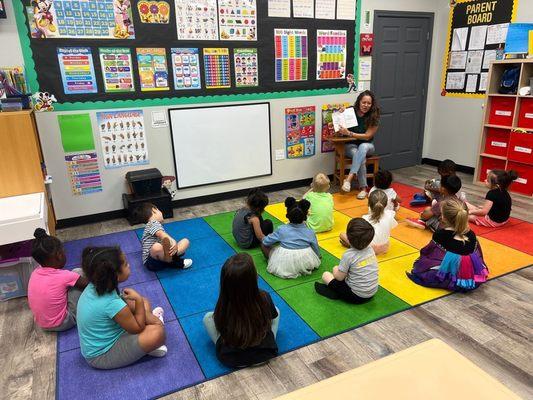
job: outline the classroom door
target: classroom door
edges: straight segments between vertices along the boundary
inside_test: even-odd
[[[376,151],[381,157],[381,167],[387,169],[395,169],[420,164],[423,144],[427,88],[430,61],[433,14],[421,13],[385,11],[375,11],[374,24],[374,46],[371,87],[376,96],[382,112],[379,129],[375,138]]]

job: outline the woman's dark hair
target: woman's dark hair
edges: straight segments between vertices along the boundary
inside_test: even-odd
[[[37,228],[34,232],[34,236],[35,238],[32,243],[32,247],[31,254],[34,259],[42,266],[48,266],[49,263],[54,260],[58,254],[64,255],[63,245],[61,241],[56,237],[48,235],[45,230],[41,228]]]
[[[449,159],[446,159],[442,161],[438,164],[437,171],[441,176],[451,175],[455,175],[456,173],[456,167],[457,167],[455,162]]]
[[[257,279],[257,272],[252,257],[246,253],[239,253],[227,259],[222,268],[220,278],[220,294],[214,312],[214,319],[215,325],[224,343],[229,346],[243,349],[260,344],[271,328],[272,318],[271,307],[265,293],[259,290]]]
[[[307,215],[311,205],[310,202],[304,199],[297,202],[293,197],[288,197],[285,201],[285,206],[287,210],[287,214],[286,215],[290,223],[297,224],[301,224],[307,219]]]
[[[83,250],[82,257],[82,269],[86,277],[94,286],[99,296],[114,291],[118,291],[118,278],[124,259],[123,253],[119,246],[113,247],[88,247]]]
[[[358,111],[363,97],[367,96],[371,97],[372,101],[372,105],[369,111],[365,114],[364,118],[365,118],[366,127],[373,127],[379,125],[380,115],[380,109],[376,101],[375,95],[369,90],[365,90],[358,96],[354,105],[355,110]]]
[[[455,175],[446,175],[442,177],[441,182],[441,186],[446,190],[449,195],[455,195],[461,189],[462,185],[461,179]]]
[[[392,184],[393,176],[391,172],[387,170],[380,170],[375,174],[374,179],[374,186],[379,189],[384,190],[390,188],[391,184]]]
[[[249,191],[247,198],[247,204],[249,208],[257,214],[261,214],[269,203],[269,200],[266,194],[262,190],[258,188],[254,188]]]
[[[358,250],[363,250],[370,244],[374,237],[375,232],[373,226],[369,222],[362,218],[354,218],[348,223],[347,230],[347,235],[350,245],[354,248]]]
[[[517,172],[513,170],[508,171],[502,170],[491,170],[489,174],[490,179],[490,183],[495,186],[497,185],[501,190],[507,190],[511,183],[518,178]]]

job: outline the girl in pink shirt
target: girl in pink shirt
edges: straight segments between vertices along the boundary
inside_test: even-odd
[[[76,325],[76,309],[79,296],[88,283],[87,279],[81,276],[81,269],[75,269],[74,271],[64,270],[66,259],[62,243],[58,238],[48,235],[43,229],[39,228],[34,232],[35,239],[32,245],[32,256],[41,266],[33,271],[28,284],[28,298],[29,306],[33,313],[36,324],[46,331],[62,331],[67,330]]]

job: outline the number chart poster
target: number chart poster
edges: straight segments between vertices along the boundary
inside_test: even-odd
[[[105,88],[106,93],[121,92],[134,92],[135,90],[133,79],[133,71],[131,54],[129,48],[99,48],[100,59]]]
[[[141,91],[156,91],[169,90],[168,73],[165,48],[137,48],[137,57]]]
[[[63,85],[64,93],[68,95],[73,94],[77,94],[98,93],[97,85],[91,49],[87,47],[58,47],[57,52]]]
[[[231,88],[231,82],[229,52],[229,48],[204,48],[205,85],[207,89],[226,88]]]
[[[31,6],[27,6],[28,23],[32,37],[37,39],[60,38],[107,39],[135,39],[135,34],[132,16],[131,0],[40,0],[33,1]]]
[[[171,48],[173,72],[174,78],[175,90],[201,89],[200,63],[199,60],[199,52],[198,48]]]
[[[286,128],[286,145],[287,159],[297,158],[308,157],[315,155],[315,106],[307,106],[309,107],[288,108],[285,110]]]
[[[140,165],[149,163],[146,137],[144,123],[143,110],[123,110],[125,111],[107,112],[97,112],[97,118],[103,155],[104,155],[104,165],[106,169],[118,168],[128,166]]]
[[[488,72],[491,61],[503,58],[503,50],[509,24],[515,17],[517,0],[457,0],[450,10],[448,42],[443,64],[441,96],[464,97],[482,97],[486,91]]]
[[[327,140],[335,135],[335,131],[332,116],[333,112],[341,108],[345,108],[350,107],[350,103],[346,103],[340,104],[326,104],[322,106],[322,113],[321,136],[321,152],[323,153],[330,152],[334,151],[334,146]]]
[[[257,19],[256,0],[218,0],[218,8],[220,32],[220,40],[236,40],[253,41],[257,40]]]
[[[347,31],[343,30],[317,30],[317,80],[334,79],[345,79],[347,50],[346,48],[347,42]]]
[[[84,195],[102,191],[102,184],[97,155],[94,151],[91,153],[81,153],[65,156],[65,160],[69,177],[72,193],[74,196]]]
[[[274,35],[275,45],[275,82],[294,81],[300,81],[307,80],[308,72],[308,52],[307,29],[275,29]]]

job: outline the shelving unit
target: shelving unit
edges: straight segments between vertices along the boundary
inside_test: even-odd
[[[489,70],[487,90],[477,163],[474,179],[474,183],[482,185],[487,175],[487,170],[496,169],[514,170],[518,172],[519,178],[510,186],[510,191],[516,193],[530,197],[533,196],[533,96],[521,96],[517,94],[499,94],[498,91],[502,76],[506,68],[513,66],[520,66],[520,75],[519,88],[530,85],[530,80],[533,76],[533,59],[513,59],[492,62]]]

